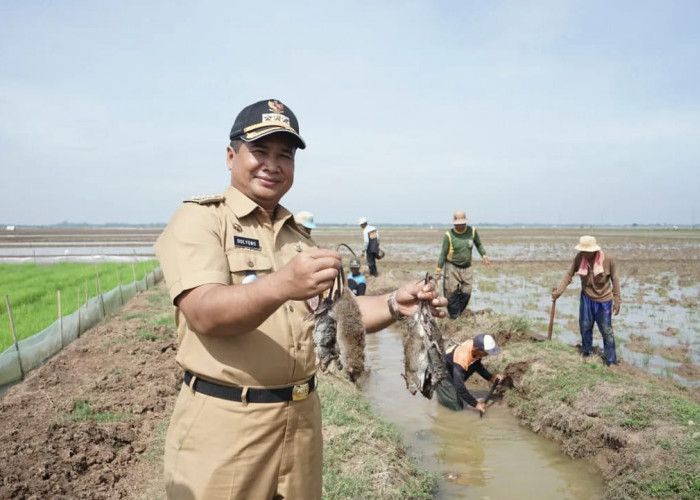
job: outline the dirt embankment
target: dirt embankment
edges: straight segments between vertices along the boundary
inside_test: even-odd
[[[175,362],[175,349],[170,308],[162,289],[139,294],[123,310],[77,340],[0,399],[0,498],[120,498],[151,499],[161,497],[161,465],[162,441],[181,376]],[[501,390],[503,399],[526,426],[558,442],[567,454],[594,462],[608,482],[607,498],[698,498],[700,487],[697,472],[700,468],[700,395],[669,380],[647,375],[623,362],[616,373],[605,368],[600,361],[583,364],[573,348],[556,343],[532,341],[526,323],[481,311],[453,321],[441,321],[445,335],[459,342],[482,330],[496,335],[503,352],[494,359],[498,370],[512,376],[515,388]],[[369,289],[377,294],[409,279],[419,279],[422,271],[414,264],[384,262],[381,277],[369,280]]]
[[[0,499],[78,499],[157,498],[156,492],[160,490],[162,439],[180,381],[179,371],[175,362],[172,326],[163,325],[169,307],[163,305],[164,293],[155,290],[136,295],[119,313],[76,340],[0,398]]]

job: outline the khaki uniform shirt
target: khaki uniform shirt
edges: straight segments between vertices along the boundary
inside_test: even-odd
[[[280,205],[276,210],[275,221],[271,223],[265,211],[235,188],[229,187],[223,196],[188,200],[180,207],[156,242],[155,251],[163,271],[172,302],[184,291],[206,284],[245,286],[242,281],[253,272],[260,278],[278,270],[300,252],[316,246],[312,240],[299,231],[290,212]],[[179,348],[176,360],[182,368],[200,377],[230,385],[259,388],[270,388],[293,385],[309,379],[316,371],[316,358],[312,336],[313,320],[304,320],[306,309],[303,301],[287,301],[254,330],[225,337],[212,337],[197,334],[190,329],[182,312],[176,308]]]

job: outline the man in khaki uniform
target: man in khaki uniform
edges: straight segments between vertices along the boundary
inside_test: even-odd
[[[176,358],[186,375],[174,410],[165,445],[165,474],[168,499],[317,499],[321,497],[322,444],[320,402],[316,390],[316,359],[312,337],[313,320],[305,319],[305,301],[329,289],[342,263],[336,250],[319,249],[298,228],[291,213],[278,203],[293,184],[296,149],[305,147],[295,115],[282,102],[272,99],[254,103],[241,110],[234,123],[227,152],[227,164],[231,174],[231,185],[222,196],[200,197],[185,201],[154,245],[176,310],[179,350]],[[368,332],[381,330],[400,317],[414,313],[420,300],[430,300],[438,316],[445,314],[435,308],[446,305],[431,285],[406,284],[388,295],[357,298]]]

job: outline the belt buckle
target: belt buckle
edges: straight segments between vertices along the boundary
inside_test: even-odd
[[[300,385],[294,385],[292,393],[292,400],[295,401],[305,400],[309,394],[309,383],[305,383]]]

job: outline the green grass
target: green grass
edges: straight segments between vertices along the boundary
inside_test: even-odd
[[[120,422],[130,418],[130,415],[125,413],[103,412],[95,412],[91,407],[88,401],[83,399],[74,400],[72,411],[68,414],[64,416],[69,419],[75,421],[81,421],[92,420],[96,422]]]
[[[403,446],[401,435],[395,424],[372,414],[371,405],[354,386],[330,377],[322,377],[319,386],[321,396],[324,433],[323,482],[324,500],[359,499],[372,499],[376,498],[402,500],[407,499],[431,499],[438,483],[434,474],[419,470],[408,457]]]
[[[12,345],[13,341],[7,309],[4,303],[4,296],[9,297],[16,334],[19,340],[27,338],[49,326],[58,319],[57,291],[61,290],[61,312],[64,316],[73,313],[85,302],[86,298],[95,297],[100,292],[105,293],[115,288],[120,284],[132,283],[135,274],[137,280],[141,279],[158,265],[156,260],[131,263],[102,263],[98,264],[60,263],[48,265],[26,264],[0,264],[0,292],[3,297],[3,303],[0,309],[0,353]]]

